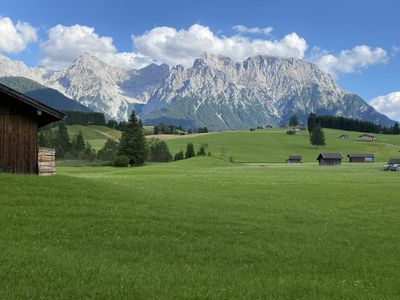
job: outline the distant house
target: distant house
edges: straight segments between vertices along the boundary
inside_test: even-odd
[[[340,165],[342,162],[343,157],[342,153],[338,152],[334,152],[336,153],[320,153],[317,158],[318,162],[319,160],[319,165],[332,165],[332,166],[336,165]]]
[[[293,130],[298,131],[305,131],[306,129],[306,127],[304,125],[300,124],[299,125],[293,126]]]
[[[349,158],[349,162],[353,163],[356,162],[361,162],[359,163],[366,162],[374,162],[375,156],[374,154],[359,154],[350,153],[347,157]]]
[[[296,155],[291,155],[286,161],[286,163],[301,163],[302,161],[302,156]]]
[[[343,134],[338,137],[340,139],[347,139],[350,137],[346,134]]]
[[[363,134],[359,136],[358,140],[363,141],[372,141],[376,140],[376,137],[368,134]]]
[[[64,114],[61,112],[39,102],[6,86],[0,84],[0,172],[39,174],[37,136],[38,128],[60,120],[64,118]]]

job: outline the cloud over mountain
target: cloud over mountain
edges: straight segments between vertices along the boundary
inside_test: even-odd
[[[65,26],[59,24],[51,28],[48,32],[48,39],[40,45],[43,56],[40,64],[53,69],[61,69],[67,66],[82,54],[88,52],[100,58],[111,65],[126,68],[139,68],[149,64],[151,60],[138,53],[130,52],[119,52],[113,43],[113,39],[110,37],[98,35],[93,27],[79,25]]]
[[[175,65],[180,64],[186,67],[190,67],[195,59],[206,52],[211,54],[228,56],[237,61],[241,61],[247,57],[259,55],[264,55],[288,58],[288,57],[299,58],[303,58],[308,47],[306,40],[295,33],[288,34],[279,40],[257,39],[253,39],[239,35],[235,35],[230,37],[224,36],[219,36],[212,32],[209,27],[197,24],[195,24],[186,29],[182,29],[178,30],[171,27],[157,27],[139,36],[133,36],[133,42],[134,48],[140,53],[160,62],[166,63],[170,65]]]
[[[343,50],[336,54],[332,54],[325,51],[316,51],[317,53],[314,52],[312,59],[320,68],[329,73],[335,76],[341,73],[352,73],[358,70],[366,68],[371,65],[382,64],[386,63],[389,59],[389,56],[386,50],[378,47],[372,48],[366,45],[359,45],[349,50]]]
[[[376,110],[384,114],[388,115],[392,119],[400,121],[400,91],[398,91],[389,94],[377,97],[371,100],[370,103]]]

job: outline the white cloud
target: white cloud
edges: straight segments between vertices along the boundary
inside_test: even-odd
[[[250,28],[244,25],[237,25],[232,28],[239,33],[245,34],[243,33],[260,34],[269,35],[272,33],[273,29],[273,27],[264,27],[266,28],[252,27]]]
[[[323,70],[337,77],[341,73],[352,73],[361,69],[366,68],[371,65],[387,63],[389,56],[387,51],[378,47],[374,48],[364,45],[359,45],[350,50],[344,50],[335,55],[329,53],[316,48],[311,55],[311,60],[317,64]]]
[[[282,57],[304,58],[304,54],[308,47],[306,41],[295,33],[288,34],[280,40],[252,39],[238,35],[229,37],[216,35],[207,27],[199,24],[195,24],[187,29],[178,30],[171,27],[157,27],[149,31],[142,35],[132,37],[134,46],[139,52],[158,61],[172,65],[181,64],[187,67],[191,66],[194,60],[205,52],[212,54],[223,55],[229,56],[233,59],[240,61],[250,56],[261,55],[266,55]]]
[[[17,54],[23,51],[28,45],[30,43],[37,41],[37,36],[36,29],[29,24],[24,22],[17,22],[16,26],[11,19],[7,17],[0,17],[0,51],[10,53]]]
[[[398,91],[386,95],[377,97],[371,100],[369,104],[373,106],[375,109],[381,113],[385,114],[391,118],[395,120],[400,121],[400,91]]]
[[[40,47],[43,57],[40,63],[47,67],[54,69],[59,69],[67,66],[84,52],[89,52],[111,65],[127,68],[141,68],[153,62],[166,63],[172,66],[180,63],[186,67],[192,66],[194,60],[204,53],[228,56],[237,61],[241,61],[248,57],[259,55],[282,57],[286,58],[290,57],[304,59],[308,46],[306,40],[295,33],[288,34],[281,39],[261,38],[251,38],[240,33],[261,33],[266,34],[271,32],[273,28],[249,28],[243,25],[238,25],[234,27],[239,34],[231,36],[216,35],[209,27],[195,24],[186,29],[178,29],[171,27],[156,27],[141,35],[132,37],[134,51],[128,52],[118,52],[111,37],[101,36],[91,27],[79,25],[68,26],[58,25],[48,30],[48,39],[41,43]],[[351,73],[374,64],[386,63],[390,56],[383,48],[374,48],[364,45],[359,45],[350,50],[344,50],[335,55],[315,47],[308,59],[314,62],[322,69],[336,76],[342,73]],[[19,25],[21,37],[25,37],[26,41],[33,38],[32,32],[25,28],[30,25],[24,23]]]
[[[60,69],[65,67],[85,52],[91,53],[111,65],[128,68],[140,68],[147,65],[152,61],[140,54],[132,52],[126,52],[118,53],[117,48],[114,46],[112,37],[102,37],[98,35],[92,27],[77,25],[69,26],[57,25],[48,31],[48,39],[41,44],[41,51],[44,56],[40,63],[45,66],[54,69]]]

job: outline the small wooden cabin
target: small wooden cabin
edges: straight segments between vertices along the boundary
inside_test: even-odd
[[[328,166],[340,165],[342,162],[343,157],[342,153],[338,152],[334,152],[336,153],[320,153],[317,158],[318,162],[319,160],[319,165],[330,165]]]
[[[0,172],[21,173],[25,173],[38,174],[38,156],[37,133],[39,128],[53,122],[58,121],[64,118],[64,114],[61,112],[39,102],[4,85],[0,84]]]
[[[340,139],[347,139],[350,137],[346,134],[343,134],[338,137]]]
[[[376,140],[376,137],[368,134],[363,134],[359,136],[358,139],[358,140],[363,141],[372,141]]]
[[[369,154],[371,153],[363,154],[359,154],[349,153],[347,157],[349,158],[349,162],[352,163],[359,163],[370,162],[374,162],[375,158],[375,154]]]
[[[293,126],[293,130],[298,131],[305,131],[306,129],[306,127],[302,124],[298,124],[300,125]]]
[[[302,161],[302,156],[296,155],[291,155],[286,161],[286,163],[301,163]]]

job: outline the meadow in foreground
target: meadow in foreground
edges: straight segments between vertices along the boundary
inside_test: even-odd
[[[392,299],[400,297],[400,271],[398,267],[400,242],[400,202],[394,189],[399,184],[398,172],[383,172],[380,164],[346,164],[340,167],[319,167],[314,164],[290,165],[235,165],[208,157],[203,157],[167,164],[158,164],[139,168],[123,169],[100,167],[60,167],[58,176],[51,178],[0,174],[0,293],[3,298],[77,298],[96,297],[100,298],[171,299],[191,298],[204,299],[260,298],[283,299]]]

